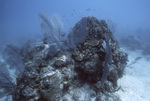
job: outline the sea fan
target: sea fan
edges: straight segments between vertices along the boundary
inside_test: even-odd
[[[8,64],[10,69],[15,69],[16,73],[17,76],[18,74],[23,73],[24,70],[23,65],[23,60],[22,62],[23,57],[22,56],[19,48],[15,46],[11,45],[7,45],[4,50],[2,54],[2,57],[7,64]]]
[[[87,20],[84,16],[81,20],[81,21],[78,22],[73,29],[68,35],[68,43],[70,48],[75,48],[78,44],[83,42],[85,39],[88,33],[87,28]]]
[[[7,68],[6,64],[0,61],[0,71],[1,69],[0,74],[0,87],[1,91],[0,92],[0,98],[4,97],[6,95],[11,95],[13,92],[15,85],[12,81],[12,79],[10,75],[10,73]]]
[[[44,40],[43,40],[44,42],[49,44],[53,44],[55,43],[60,49],[61,51],[63,47],[62,46],[63,42],[65,39],[65,35],[64,31],[63,24],[61,21],[59,16],[57,15],[48,16],[43,12],[39,12],[39,17],[41,21],[41,27],[44,34]]]

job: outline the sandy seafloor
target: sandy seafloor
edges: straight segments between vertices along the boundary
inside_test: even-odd
[[[115,93],[120,97],[122,101],[150,101],[150,56],[143,56],[141,52],[142,51],[130,51],[126,50],[126,51],[128,54],[128,66],[125,69],[123,77],[118,80],[118,86],[121,86],[120,90],[116,92]],[[134,64],[133,65],[129,65],[136,57],[143,57]],[[0,101],[4,101],[4,99],[0,99]],[[10,99],[9,101],[11,101]]]
[[[125,71],[123,77],[118,80],[118,85],[122,87],[121,88],[120,90],[116,92],[122,100],[123,101],[150,101],[150,56],[143,56],[141,52],[142,51],[126,51],[128,54],[128,66],[125,69]],[[139,60],[134,64],[132,65],[129,65],[136,57],[143,57]]]

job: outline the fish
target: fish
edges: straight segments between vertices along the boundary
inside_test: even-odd
[[[129,67],[134,64],[138,62],[142,57],[137,57],[133,60],[135,61],[133,61],[128,65],[126,66]]]

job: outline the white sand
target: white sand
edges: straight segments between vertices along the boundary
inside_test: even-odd
[[[116,92],[120,97],[122,100],[123,101],[150,101],[150,61],[147,61],[147,57],[142,55],[140,51],[136,51],[132,52],[133,51],[128,51],[129,56],[129,60],[128,64],[130,64],[135,58],[139,56],[142,57],[139,61],[136,61],[138,62],[130,66],[125,68],[125,72],[123,77],[118,80],[118,85],[122,86],[121,87],[121,89],[117,92]]]

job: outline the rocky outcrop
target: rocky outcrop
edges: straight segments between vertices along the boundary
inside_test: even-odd
[[[119,89],[118,84],[117,86],[117,81],[123,74],[124,69],[126,65],[127,58],[127,54],[119,48],[119,47],[111,32],[108,28],[104,20],[99,20],[94,17],[83,17],[75,26],[72,31],[68,36],[67,44],[68,50],[63,52],[61,51],[54,55],[49,54],[53,49],[50,44],[46,43],[41,43],[34,47],[31,51],[32,59],[24,63],[25,67],[24,74],[18,77],[17,81],[17,85],[15,90],[15,94],[13,96],[14,101],[103,101],[121,101],[113,92]],[[102,77],[105,78],[102,83]]]

